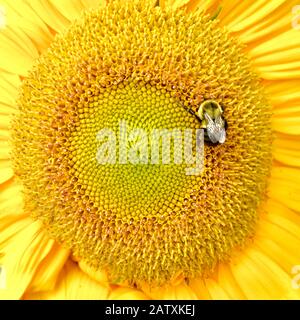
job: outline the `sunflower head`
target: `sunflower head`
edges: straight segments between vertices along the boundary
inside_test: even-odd
[[[43,53],[23,83],[18,104],[20,111],[14,120],[13,138],[15,170],[24,187],[25,210],[43,222],[52,237],[71,249],[74,255],[93,268],[107,270],[113,280],[157,284],[169,281],[179,274],[189,278],[210,273],[218,262],[227,260],[233,249],[244,245],[254,232],[258,207],[263,197],[270,168],[271,140],[270,112],[259,82],[243,52],[243,47],[212,19],[199,10],[189,14],[184,10],[163,10],[152,1],[123,3],[116,1],[103,8],[86,12],[82,19],[72,24],[67,32],[57,36],[49,49]],[[155,129],[181,130],[207,127],[209,119],[203,115],[207,113],[212,121],[221,118],[227,121],[226,140],[219,144],[206,143],[204,147],[204,169],[200,175],[186,175],[187,164],[164,164],[161,158],[157,163],[126,163],[102,164],[97,161],[97,151],[101,145],[96,133],[106,128],[116,132],[124,120],[129,128],[141,128],[148,133]],[[137,152],[128,145],[123,152]],[[186,110],[199,115],[201,121]],[[120,142],[116,140],[115,145],[119,151]],[[144,143],[147,152],[151,152],[148,145]]]

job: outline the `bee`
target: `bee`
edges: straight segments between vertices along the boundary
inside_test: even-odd
[[[205,130],[205,139],[206,141],[214,144],[219,143],[223,144],[226,139],[226,135],[227,123],[223,116],[223,111],[219,103],[214,100],[205,100],[200,106],[197,112],[194,112],[193,110],[183,106],[188,112],[197,118],[201,125],[200,127]]]
[[[226,133],[227,125],[226,121],[222,118],[223,111],[220,105],[216,101],[212,100],[205,100],[200,106],[197,113],[201,121],[201,128],[205,129],[207,135],[209,139],[212,143],[224,143],[226,139]]]

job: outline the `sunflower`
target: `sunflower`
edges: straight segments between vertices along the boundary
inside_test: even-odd
[[[4,299],[300,299],[300,291],[295,271],[300,263],[299,169],[300,165],[299,131],[300,39],[293,14],[297,1],[276,0],[268,1],[231,1],[169,0],[151,1],[51,0],[19,1],[1,0],[0,22],[0,125],[0,209],[0,297]],[[166,129],[203,128],[209,133],[208,124],[219,118],[224,135],[217,144],[208,133],[204,144],[204,167],[201,174],[186,175],[186,164],[127,164],[121,163],[100,165],[95,156],[100,145],[97,133],[104,127],[117,130],[124,119],[130,128],[143,128],[147,133],[156,128]]]

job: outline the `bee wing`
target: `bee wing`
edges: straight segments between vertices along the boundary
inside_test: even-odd
[[[223,143],[224,143],[226,138],[225,124],[221,116],[219,116],[215,119],[215,123],[213,120],[206,112],[205,117],[205,118],[207,122],[207,132],[208,136],[212,143],[218,143],[216,142]]]
[[[215,120],[215,124],[217,128],[218,132],[218,142],[220,143],[224,143],[226,139],[226,136],[225,123],[221,116],[218,116]]]
[[[204,115],[207,122],[206,128],[207,132],[209,138],[212,143],[216,143],[218,142],[217,135],[215,128],[215,124],[211,117],[206,113]]]

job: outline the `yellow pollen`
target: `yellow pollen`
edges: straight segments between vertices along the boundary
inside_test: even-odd
[[[264,196],[271,156],[271,137],[270,112],[259,82],[243,52],[243,47],[213,20],[199,11],[187,14],[184,10],[171,11],[155,5],[156,1],[115,1],[104,8],[84,13],[82,19],[73,23],[66,33],[57,35],[49,50],[42,54],[22,85],[18,103],[20,112],[14,117],[13,134],[15,170],[24,187],[25,211],[41,221],[52,237],[72,250],[73,255],[84,261],[94,269],[107,271],[112,281],[145,282],[155,285],[166,283],[180,273],[187,278],[207,275],[221,261],[226,261],[235,248],[244,246],[254,233],[258,216],[257,209]],[[201,127],[200,120],[188,113],[187,108],[197,114],[200,106],[214,119],[222,114],[228,125],[225,143],[212,145],[204,143],[204,169],[200,175],[186,175],[188,164],[171,162],[165,165],[161,157],[156,164],[145,159],[144,163],[120,163],[121,147],[120,139],[110,141],[117,151],[106,149],[114,163],[101,163],[97,155],[104,142],[99,134],[104,128],[118,133],[125,122],[128,132],[139,127],[149,136],[154,129],[180,130],[189,129],[195,130]],[[150,139],[140,143],[138,150],[133,148],[134,143],[126,145],[125,151],[140,154],[149,149]],[[171,145],[171,157],[176,152]]]

